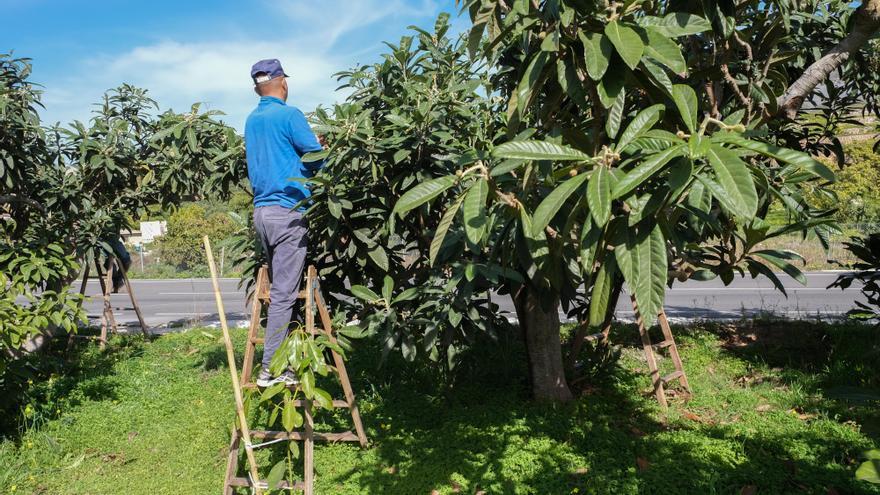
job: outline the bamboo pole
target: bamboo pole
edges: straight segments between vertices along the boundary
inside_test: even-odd
[[[204,236],[203,240],[212,280],[217,307],[225,344],[228,363],[233,389],[236,411],[240,425],[240,430],[243,438],[254,490],[258,495],[262,493],[248,425],[244,409],[238,373],[236,367],[233,344],[230,336],[225,315],[225,311],[221,295],[217,272],[208,236]]]

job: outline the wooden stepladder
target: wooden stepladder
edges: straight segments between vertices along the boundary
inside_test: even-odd
[[[267,481],[259,479],[253,453],[255,449],[282,441],[303,441],[304,480],[282,481],[277,488],[285,490],[302,490],[307,495],[314,495],[314,441],[342,441],[358,442],[364,448],[368,442],[361,420],[357,404],[342,357],[331,349],[334,365],[332,369],[338,377],[345,396],[345,400],[332,400],[332,407],[349,409],[355,431],[349,431],[328,433],[314,431],[313,405],[311,400],[297,400],[295,405],[304,409],[303,431],[283,431],[251,430],[248,426],[243,405],[242,390],[257,388],[252,379],[257,345],[264,343],[264,338],[260,337],[261,317],[264,307],[268,304],[270,284],[267,267],[263,266],[258,272],[252,306],[252,313],[247,339],[241,377],[237,373],[232,345],[225,319],[213,258],[207,236],[204,241],[215,286],[215,291],[221,323],[223,328],[236,403],[238,422],[233,428],[224,483],[224,495],[232,495],[236,487],[249,487],[257,493],[269,489]],[[298,297],[304,300],[305,323],[306,331],[313,335],[320,331],[335,343],[331,317],[321,293],[316,270],[310,265],[305,276],[305,289],[301,291]],[[239,453],[243,443],[246,452],[249,477],[238,476],[239,462]],[[315,313],[320,317],[320,328],[315,325]],[[253,440],[263,441],[254,445]]]
[[[664,410],[668,408],[668,403],[666,395],[666,387],[676,379],[683,390],[690,395],[691,391],[681,358],[664,309],[661,309],[658,315],[658,322],[665,339],[656,345],[650,340],[649,329],[645,324],[634,297],[630,297],[635,314],[641,340],[653,386],[653,391],[659,403]],[[571,354],[573,360],[580,350],[583,341],[595,341],[608,342],[613,313],[604,321],[602,332],[590,335],[584,335],[587,327],[582,326],[575,338]],[[673,364],[675,370],[667,375],[662,375],[654,352],[666,349]]]
[[[136,299],[131,282],[124,267],[114,255],[108,254],[110,258],[109,269],[102,273],[99,253],[95,251],[92,257],[96,271],[97,278],[101,286],[103,304],[101,332],[97,339],[102,350],[106,347],[109,332],[118,333],[118,328],[113,311],[110,299],[113,285],[113,277],[115,270],[119,270],[122,275],[127,291],[141,328],[143,335],[149,339],[150,332]],[[85,294],[90,273],[90,264],[86,255],[85,265],[80,290],[81,295]]]
[[[664,410],[668,408],[666,393],[666,386],[677,379],[681,387],[690,395],[691,391],[681,358],[664,309],[661,309],[658,315],[658,321],[665,340],[653,345],[649,335],[649,330],[643,322],[643,318],[636,303],[635,297],[631,296],[632,305],[635,312],[641,340],[645,354],[655,394],[659,403]],[[675,371],[661,376],[654,350],[667,349]]]

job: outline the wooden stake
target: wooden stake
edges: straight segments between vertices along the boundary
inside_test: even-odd
[[[244,408],[238,373],[236,367],[233,344],[229,332],[225,315],[225,311],[221,295],[217,272],[208,236],[204,236],[203,240],[213,284],[214,292],[225,345],[227,358],[233,389],[236,411],[248,461],[253,487],[257,495],[262,493],[259,482],[259,478],[256,461],[254,456],[250,432]]]
[[[304,408],[304,417],[305,415],[304,427],[304,495],[314,495],[314,445],[313,428],[314,426],[312,412],[312,401],[306,400]]]

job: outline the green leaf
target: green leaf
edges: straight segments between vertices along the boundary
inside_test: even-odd
[[[392,298],[394,283],[393,279],[390,276],[386,275],[383,280],[382,295],[387,304],[391,302]]]
[[[533,215],[532,224],[533,234],[537,231],[543,232],[553,218],[571,195],[580,188],[589,177],[587,173],[582,173],[563,182],[551,191],[538,206]]]
[[[403,291],[395,297],[391,302],[391,304],[395,304],[399,302],[408,301],[413,299],[418,296],[419,291],[419,287],[412,287]]]
[[[352,285],[350,290],[351,294],[358,298],[367,302],[373,302],[377,301],[381,299],[381,297],[373,291],[366,287],[361,285]]]
[[[444,214],[440,221],[436,230],[429,249],[429,260],[432,267],[435,262],[440,249],[443,245],[443,241],[454,219],[456,214],[465,198],[465,194],[461,194],[450,206]]]
[[[587,199],[591,214],[597,226],[604,227],[608,222],[610,218],[611,208],[611,179],[609,170],[605,166],[600,166],[595,169],[588,182],[587,195]]]
[[[646,131],[652,128],[660,118],[661,112],[665,109],[665,105],[661,104],[656,104],[643,110],[636,115],[629,124],[615,145],[615,150],[621,150],[625,149],[627,145],[640,136]]]
[[[665,69],[650,59],[644,59],[643,64],[645,68],[653,77],[659,85],[657,87],[665,92],[669,95],[671,95],[673,90],[673,84]]]
[[[266,479],[267,484],[270,490],[278,489],[283,479],[287,469],[287,465],[286,460],[281,460],[273,466],[268,475]]]
[[[321,408],[329,410],[333,408],[332,402],[332,398],[328,392],[320,388],[315,387],[314,392],[314,402]]]
[[[539,270],[543,270],[543,268],[547,262],[549,257],[549,248],[546,237],[543,231],[536,232],[533,230],[531,218],[525,208],[519,208],[523,234],[529,251],[529,255]]]
[[[592,275],[596,254],[604,229],[596,226],[589,216],[585,221],[583,226],[579,243],[579,254],[582,272],[585,282]]]
[[[605,26],[605,34],[614,46],[617,52],[628,66],[633,69],[638,65],[644,51],[645,47],[643,40],[637,31],[631,27],[621,24],[616,21],[612,21]]]
[[[607,69],[614,47],[608,38],[600,33],[587,33],[579,30],[579,36],[584,47],[584,53],[586,69],[590,77],[595,81],[601,80]]]
[[[488,195],[489,185],[486,179],[480,178],[472,185],[466,194],[463,205],[463,215],[466,235],[470,243],[474,246],[478,246],[483,236],[487,219],[486,218],[486,203]]]
[[[406,192],[397,202],[394,207],[393,213],[397,213],[401,215],[432,200],[454,185],[457,179],[455,175],[450,175],[423,182]]]
[[[720,132],[713,135],[712,139],[714,142],[729,143],[761,154],[791,165],[831,182],[836,182],[835,174],[828,167],[814,159],[809,155],[805,153],[772,145],[767,143],[749,140],[735,133]]]
[[[652,16],[648,16],[638,19],[639,24],[645,27],[651,27],[667,37],[676,37],[701,33],[712,29],[711,24],[704,18],[691,14],[680,12],[671,13],[662,18]]]
[[[880,484],[880,459],[874,458],[870,458],[861,464],[857,469],[855,475],[858,480],[860,480],[876,484]],[[880,452],[876,450],[873,452]]]
[[[710,165],[715,173],[715,179],[724,192],[720,195],[714,191],[715,195],[728,211],[746,221],[751,220],[756,214],[758,203],[758,199],[754,181],[746,163],[741,160],[735,152],[718,145],[714,145],[709,148],[707,155]]]
[[[541,141],[527,140],[529,141],[511,141],[497,146],[493,151],[493,157],[505,159],[545,160],[564,161],[583,161],[592,162],[592,157],[572,147]]]
[[[609,112],[605,127],[607,135],[611,139],[615,138],[620,127],[624,111],[626,94],[625,89],[620,91]]]
[[[517,89],[517,108],[520,113],[530,105],[534,96],[540,92],[541,85],[539,83],[546,64],[549,59],[550,54],[545,51],[540,51],[533,57],[520,82]]]
[[[286,388],[283,383],[277,383],[263,390],[260,397],[260,402],[264,402],[269,400]]]
[[[681,84],[673,85],[673,99],[677,107],[681,117],[687,127],[691,133],[696,132],[697,128],[698,102],[696,94],[693,89],[689,86]]]
[[[380,246],[378,245],[373,248],[367,252],[368,255],[375,264],[384,271],[388,271],[390,267],[389,262],[386,251]]]
[[[314,388],[315,380],[314,375],[311,370],[308,370],[303,373],[301,377],[301,381],[300,385],[304,394],[308,399],[312,399],[314,395]]]
[[[803,285],[807,285],[807,279],[800,269],[790,263],[789,260],[795,260],[803,263],[804,259],[795,252],[787,250],[760,250],[750,253],[765,260],[778,268]]]
[[[594,282],[592,289],[589,310],[589,326],[599,326],[603,324],[606,316],[610,302],[613,286],[614,276],[617,270],[616,267],[615,257],[607,256],[602,264]]]
[[[639,314],[646,326],[652,326],[663,305],[668,268],[666,243],[659,225],[655,224],[649,232],[643,227],[639,229],[630,228],[625,230],[625,242],[617,245],[614,250],[616,259],[624,278],[636,300]]]
[[[646,29],[648,39],[648,43],[645,47],[645,54],[670,68],[674,72],[678,74],[683,74],[687,72],[687,65],[680,48],[677,43],[653,28]]]
[[[662,152],[650,156],[624,175],[618,182],[611,193],[611,198],[616,199],[622,197],[632,191],[645,182],[658,172],[672,159],[681,155],[684,148],[680,145],[669,147]]]
[[[600,101],[604,108],[610,108],[614,103],[620,93],[624,90],[625,76],[623,67],[616,67],[609,71],[598,84],[596,88]]]
[[[287,400],[284,405],[282,413],[282,424],[286,431],[290,432],[295,428],[294,423],[295,415],[298,414],[295,407],[293,400]]]

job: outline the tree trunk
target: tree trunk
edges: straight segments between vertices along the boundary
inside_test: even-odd
[[[548,401],[565,402],[574,399],[566,382],[562,356],[560,333],[560,323],[558,311],[558,301],[554,301],[550,308],[541,307],[538,291],[524,284],[514,295],[513,300],[526,345],[533,398],[539,401]]]
[[[804,73],[796,80],[778,100],[778,114],[789,119],[794,119],[806,98],[813,92],[817,85],[826,79],[828,75],[840,66],[854,53],[867,43],[880,28],[880,0],[865,0],[853,15],[852,30],[836,46],[806,69]]]

